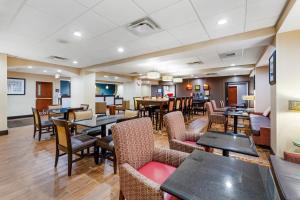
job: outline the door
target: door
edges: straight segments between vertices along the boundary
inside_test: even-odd
[[[237,86],[228,86],[228,105],[231,106],[236,106],[237,104]]]
[[[52,105],[53,99],[53,86],[52,82],[36,82],[36,110],[37,108],[40,112],[41,111],[45,109],[48,109],[48,106],[51,105]]]

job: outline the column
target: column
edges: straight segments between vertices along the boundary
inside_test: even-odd
[[[81,105],[79,104],[89,104],[89,108],[93,110],[95,113],[95,89],[96,75],[93,71],[92,73],[88,72],[82,71],[79,76],[75,76],[71,78],[71,106],[73,107],[77,107]]]
[[[300,100],[300,30],[290,31],[292,32],[278,33],[276,36],[276,50],[277,54],[276,63],[276,85],[271,86],[271,106],[272,110],[271,115],[271,124],[272,128],[271,137],[271,146],[274,152],[279,156],[283,156],[283,152],[289,149],[292,145],[292,140],[296,139],[300,139],[300,112],[290,112],[288,109],[288,100]]]
[[[4,135],[8,134],[7,123],[7,55],[3,54],[0,53],[0,135]]]

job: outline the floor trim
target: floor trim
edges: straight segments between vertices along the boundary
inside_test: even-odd
[[[24,118],[33,117],[33,115],[21,115],[19,116],[11,116],[6,118],[9,120],[13,119],[17,119]]]
[[[2,130],[4,131],[0,131],[0,136],[7,135],[8,135],[8,130]]]

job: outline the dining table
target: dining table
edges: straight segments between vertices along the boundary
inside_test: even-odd
[[[202,151],[194,150],[166,180],[160,187],[161,190],[183,200],[265,200],[281,200],[275,183],[269,168],[267,167],[229,157],[225,157]]]
[[[155,107],[155,106],[159,107],[160,113],[160,117],[159,130],[163,129],[162,128],[163,115],[164,107],[168,104],[169,100],[167,99],[163,99],[164,98],[160,99],[142,99],[136,100],[137,104],[137,107],[140,108],[141,106],[146,107]]]
[[[70,111],[83,110],[83,107],[63,107],[59,108],[55,108],[46,110],[48,112],[46,113],[58,114],[62,114],[64,115],[64,119],[68,119],[68,114]]]
[[[243,125],[241,126],[238,125],[238,118],[247,118],[245,119],[249,118],[249,112],[248,114],[247,110],[243,109],[236,109],[228,108],[224,113],[224,115],[228,117],[228,116],[232,116],[234,119],[233,128],[234,128],[233,132],[234,134],[238,134],[238,130],[239,126],[241,128],[245,127]]]
[[[124,118],[124,116],[122,115],[111,115],[107,116],[94,116],[93,118],[84,120],[75,121],[74,120],[73,125],[77,125],[89,128],[92,128],[101,127],[101,137],[105,137],[106,135],[106,127],[108,124],[112,124],[117,122],[118,119]]]
[[[204,135],[200,136],[200,137],[196,143],[198,145],[204,146],[205,147],[209,147],[213,148],[220,149],[223,151],[223,156],[229,157],[229,152],[233,152],[251,156],[258,157],[259,156],[256,150],[256,147],[251,136],[248,136],[240,134],[227,133],[211,132],[206,132]]]

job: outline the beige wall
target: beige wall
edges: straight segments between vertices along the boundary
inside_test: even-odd
[[[277,70],[276,68],[277,76],[276,75],[277,80],[275,88],[272,88],[272,96],[273,98],[275,93],[275,101],[272,100],[272,108],[276,110],[275,119],[271,119],[272,127],[273,129],[275,125],[275,129],[272,132],[272,148],[278,155],[282,156],[284,151],[289,149],[292,145],[292,139],[300,139],[300,112],[292,112],[288,111],[288,100],[300,100],[300,81],[299,77],[300,73],[300,30],[297,31],[289,32],[277,34],[276,38],[277,62]]]
[[[0,131],[4,131],[7,130],[7,55],[3,54],[0,54]]]
[[[8,102],[7,106],[8,112],[8,117],[15,116],[25,115],[29,115],[33,113],[32,112],[31,107],[35,107],[36,87],[36,81],[52,82],[53,84],[53,97],[55,93],[55,89],[59,89],[60,87],[60,79],[55,79],[54,76],[49,76],[34,74],[25,73],[13,72],[8,72],[8,77],[19,78],[25,78],[26,80],[26,86],[25,95],[8,95]],[[57,103],[56,99],[54,98],[53,99],[53,103]]]
[[[258,112],[264,112],[271,104],[271,99],[270,101],[271,94],[271,90],[269,82],[269,79],[268,66],[263,66],[265,67],[260,67],[256,68],[255,73],[255,94],[256,98],[255,103],[255,111]]]

